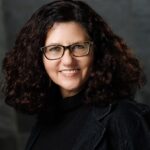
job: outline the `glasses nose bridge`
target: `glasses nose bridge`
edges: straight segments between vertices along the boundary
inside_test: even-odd
[[[63,51],[62,58],[64,54],[67,49],[70,51],[68,52],[71,52],[71,46],[73,45],[63,46],[62,44]],[[71,55],[72,54],[70,54],[70,55]]]
[[[64,50],[64,52],[68,49],[70,52],[71,50],[71,45],[67,45],[69,46],[62,46]]]

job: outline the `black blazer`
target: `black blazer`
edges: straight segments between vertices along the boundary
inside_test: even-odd
[[[137,103],[134,101],[123,100],[119,102],[115,102],[107,105],[96,106],[92,106],[91,112],[90,110],[89,112],[89,118],[82,130],[72,150],[150,150],[150,109],[147,105]],[[31,133],[31,135],[29,139],[25,150],[32,150],[32,147],[38,138],[40,134],[41,130],[37,123],[36,125]]]

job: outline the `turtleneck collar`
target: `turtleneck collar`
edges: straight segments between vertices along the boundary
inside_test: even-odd
[[[61,106],[62,110],[66,112],[67,111],[71,111],[79,107],[83,104],[84,90],[81,91],[77,94],[73,96],[69,97],[63,98],[61,102]]]

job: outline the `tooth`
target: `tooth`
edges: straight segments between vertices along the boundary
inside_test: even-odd
[[[76,69],[72,69],[74,70],[64,70],[64,72],[73,73],[74,73],[78,70]]]

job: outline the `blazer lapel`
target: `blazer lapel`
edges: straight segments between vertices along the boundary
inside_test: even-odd
[[[36,126],[33,128],[33,129],[29,138],[26,145],[25,150],[31,150],[33,145],[34,145],[34,144],[39,136],[41,131],[41,128],[40,128]]]
[[[101,141],[103,137],[106,130],[105,124],[104,121],[101,121],[110,113],[111,109],[111,103],[109,106],[105,107],[93,107],[92,111],[87,120],[87,121],[83,127],[79,137],[77,139],[74,146],[73,150],[94,150]]]

